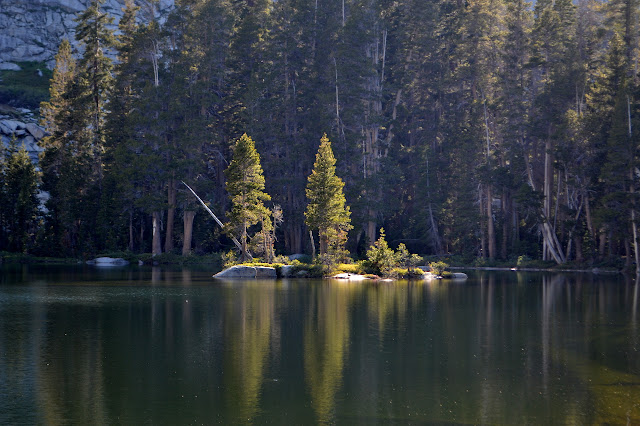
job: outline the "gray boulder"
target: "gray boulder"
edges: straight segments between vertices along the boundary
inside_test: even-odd
[[[276,269],[272,267],[257,266],[235,265],[216,274],[212,277],[220,279],[277,279]]]
[[[12,134],[16,132],[16,130],[24,128],[24,124],[19,122],[15,120],[4,120],[2,121],[3,129],[9,130],[6,132],[3,130],[4,133],[8,134]]]
[[[298,253],[297,254],[293,254],[288,256],[289,260],[293,261],[294,260],[299,260],[303,258],[308,257],[307,255]]]
[[[0,62],[0,70],[16,71],[20,71],[21,69],[22,68],[18,65],[14,63],[8,62]]]
[[[294,266],[290,265],[283,265],[280,270],[281,272],[281,276],[284,278],[289,278],[294,276],[294,270],[295,270]]]
[[[43,139],[46,135],[44,128],[43,128],[34,123],[27,123],[25,127],[28,132],[37,140]]]
[[[451,274],[451,278],[457,280],[465,280],[468,278],[467,274],[459,272],[454,272]]]

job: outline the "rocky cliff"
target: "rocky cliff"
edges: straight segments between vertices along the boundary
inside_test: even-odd
[[[63,38],[67,38],[71,43],[75,43],[75,25],[74,18],[88,6],[92,0],[0,0],[0,70],[8,70],[21,71],[19,62],[46,62],[50,69],[55,65],[54,57]],[[42,150],[37,143],[45,136],[44,129],[37,124],[38,117],[15,98],[0,102],[0,145],[8,146],[11,139],[15,137],[19,145],[23,145],[30,155],[33,161],[37,161],[38,155]],[[125,0],[104,0],[103,10],[114,17],[114,30],[121,15]],[[157,13],[162,20],[174,5],[174,0],[159,0]],[[140,16],[147,17],[152,13],[150,8],[151,0],[134,0],[142,7]],[[37,70],[37,74],[33,74],[33,86],[29,80],[26,84],[30,87],[35,86],[37,78],[44,78],[41,70]],[[35,108],[32,104],[27,106]]]
[[[15,138],[19,146],[24,146],[34,164],[38,161],[38,154],[44,150],[39,145],[39,141],[46,136],[45,130],[37,124],[36,119],[31,111],[24,109],[15,109],[4,106],[0,106],[0,144],[4,144],[8,148],[12,138]],[[2,146],[0,145],[0,153]]]
[[[74,19],[92,0],[0,0],[0,69],[19,69],[17,62],[26,61],[44,61],[52,68],[54,56],[62,39],[67,37],[73,44],[75,24]],[[122,14],[122,10],[125,0],[105,0],[103,6],[104,11],[114,16],[116,25]],[[160,0],[159,4],[160,14],[166,13],[173,6],[173,0]],[[147,4],[149,0],[138,0],[135,2]]]

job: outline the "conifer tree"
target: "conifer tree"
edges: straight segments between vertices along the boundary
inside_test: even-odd
[[[3,174],[4,196],[3,208],[8,232],[8,250],[19,252],[27,252],[30,241],[35,234],[38,211],[38,200],[36,196],[38,189],[38,174],[26,151],[23,146],[18,147],[14,138],[5,154],[5,169]]]
[[[140,44],[140,25],[135,22],[140,8],[134,4],[132,0],[126,0],[119,26],[120,33],[116,42],[118,63],[114,68],[115,74],[114,84],[109,97],[109,110],[105,126],[104,182],[100,210],[100,222],[97,230],[100,238],[110,240],[124,240],[120,231],[128,224],[128,249],[134,251],[134,227],[133,222],[135,210],[134,204],[137,196],[136,181],[136,174],[139,174],[136,162],[135,147],[131,140],[135,138],[132,116],[140,91],[137,84],[141,78],[140,58],[143,54]]]
[[[64,42],[57,59],[56,72],[61,84],[54,88],[52,95],[59,96],[60,101],[53,97],[55,109],[50,116],[54,121],[49,125],[53,133],[46,143],[47,147],[42,163],[43,177],[43,189],[50,193],[48,221],[63,246],[72,252],[79,250],[93,251],[100,242],[96,240],[99,205],[102,190],[104,133],[107,99],[112,83],[112,62],[106,52],[114,43],[113,30],[106,27],[113,19],[100,10],[103,0],[94,0],[87,9],[77,17],[76,39],[83,47],[83,55],[74,68],[70,52]],[[60,94],[64,77],[68,77],[64,93]],[[70,73],[75,67],[75,73]]]
[[[268,209],[263,202],[272,199],[265,191],[265,181],[259,155],[255,148],[254,141],[245,133],[238,139],[233,147],[233,157],[229,166],[225,171],[226,179],[226,188],[231,199],[232,207],[228,215],[229,220],[227,227],[229,233],[235,234],[239,233],[242,250],[242,260],[248,260],[249,255],[247,247],[248,229],[271,215]]]
[[[306,192],[308,202],[305,214],[307,226],[312,230],[318,230],[320,254],[325,254],[332,250],[341,250],[346,240],[346,233],[352,228],[350,218],[351,213],[349,207],[345,206],[346,200],[343,191],[344,183],[335,173],[335,165],[336,161],[331,147],[331,143],[325,133],[321,140],[313,170],[309,177]]]
[[[74,80],[76,73],[76,62],[72,54],[71,45],[67,39],[63,39],[55,57],[55,66],[50,84],[49,93],[50,97],[49,101],[42,102],[40,106],[41,123],[45,128],[48,133],[53,134],[57,129],[57,115],[68,109],[68,100],[64,97],[70,83]],[[47,140],[43,141],[46,145]]]
[[[91,143],[95,155],[99,157],[104,141],[103,131],[106,114],[106,102],[113,83],[112,71],[113,67],[112,61],[107,55],[107,51],[115,46],[116,40],[113,31],[107,26],[113,22],[113,18],[100,9],[104,0],[93,0],[87,9],[76,18],[77,25],[76,30],[76,40],[82,44],[84,48],[83,54],[78,64],[79,78],[79,83],[82,89],[81,96],[77,100],[81,102],[86,109],[88,122],[91,127]]]

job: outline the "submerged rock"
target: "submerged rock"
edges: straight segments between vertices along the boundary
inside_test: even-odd
[[[431,272],[426,272],[423,276],[422,280],[427,280],[427,281],[439,279],[450,279],[458,281],[462,281],[467,279],[468,278],[466,274],[464,273],[458,272],[454,272],[452,273],[448,276],[444,277],[434,274]]]
[[[467,274],[459,272],[453,272],[451,275],[451,279],[458,280],[465,280],[468,278]]]
[[[272,267],[240,265],[235,265],[220,272],[214,275],[213,278],[228,279],[232,278],[235,279],[254,279],[258,278],[275,279],[277,278],[276,270]]]
[[[115,266],[124,266],[130,263],[126,260],[121,258],[100,257],[95,259],[86,261],[86,263],[91,265],[100,266],[108,266],[106,267]]]
[[[340,273],[331,277],[332,279],[336,279],[354,281],[361,281],[371,279],[363,275],[347,273]]]

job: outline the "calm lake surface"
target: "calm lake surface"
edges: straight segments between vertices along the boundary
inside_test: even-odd
[[[238,423],[314,424],[391,424],[481,424],[640,424],[640,355],[639,286],[634,280],[617,275],[470,272],[466,283],[436,282],[352,283],[324,280],[245,281],[223,282],[211,280],[211,271],[129,267],[113,269],[0,265],[0,424],[221,424]]]

